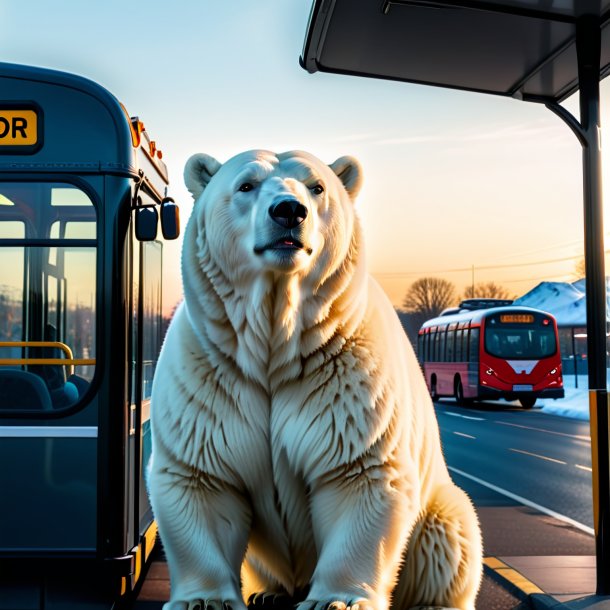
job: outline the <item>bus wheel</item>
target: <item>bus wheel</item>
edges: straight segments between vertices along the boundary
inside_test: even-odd
[[[455,380],[454,394],[457,405],[464,405],[465,403],[463,388],[463,386],[460,378],[457,378],[456,382]]]
[[[519,398],[519,401],[523,409],[530,409],[534,406],[536,401],[536,397],[535,396],[533,397],[523,397]]]
[[[437,382],[436,378],[432,378],[431,383],[430,391],[431,397],[433,402],[438,400],[439,396],[437,390]]]

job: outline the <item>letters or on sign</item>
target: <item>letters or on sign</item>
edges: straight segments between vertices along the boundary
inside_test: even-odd
[[[534,322],[534,316],[529,314],[502,314],[500,318],[501,323],[521,323],[528,324]]]
[[[32,147],[38,145],[38,116],[36,111],[31,109],[18,109],[0,108],[0,149],[7,147]]]

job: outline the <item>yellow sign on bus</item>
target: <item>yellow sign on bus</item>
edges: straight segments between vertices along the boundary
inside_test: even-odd
[[[36,111],[31,109],[20,109],[0,108],[0,148],[7,146],[13,147],[26,146],[35,146],[38,142],[38,117]]]
[[[500,316],[500,323],[534,323],[534,316],[530,314],[504,314]]]

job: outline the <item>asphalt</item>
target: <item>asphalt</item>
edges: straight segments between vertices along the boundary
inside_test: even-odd
[[[456,483],[467,490],[476,503],[484,541],[484,578],[476,606],[477,610],[544,610],[553,608],[610,610],[610,597],[595,596],[596,577],[595,539],[591,534],[571,524],[499,495],[453,473]],[[490,582],[496,587],[490,589]]]
[[[596,563],[593,537],[563,522],[524,506],[496,508],[480,508],[479,512],[486,548],[484,564],[484,575],[520,602],[515,605],[506,605],[504,610],[523,609],[540,610],[554,608],[580,609],[589,608],[610,610],[610,597],[595,596],[596,582]],[[476,610],[489,610],[479,599]],[[518,551],[527,547],[532,554],[524,555]]]
[[[568,524],[521,505],[482,507],[478,509],[485,545],[484,576],[483,583],[476,605],[477,610],[540,610],[557,609],[580,610],[585,609],[610,610],[610,597],[596,597],[594,537]],[[156,554],[134,605],[133,610],[159,610],[169,597],[169,575],[162,552]],[[524,548],[528,548],[529,555],[520,554]]]
[[[485,558],[483,583],[476,604],[476,610],[540,610],[565,608],[569,610],[585,609],[610,610],[610,597],[595,596],[596,581],[595,540],[590,533],[570,523],[543,513],[458,474],[453,470],[452,475],[456,482],[469,493],[476,506],[483,533]],[[169,579],[167,567],[162,554],[157,552],[132,610],[160,610],[169,597]],[[537,480],[559,489],[561,481],[549,481],[549,475],[544,472]],[[569,470],[557,469],[561,477],[570,477]],[[588,503],[589,490],[585,494]],[[508,476],[505,469],[503,475]]]

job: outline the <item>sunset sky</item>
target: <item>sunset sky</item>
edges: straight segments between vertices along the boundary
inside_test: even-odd
[[[358,157],[365,168],[365,186],[357,203],[367,235],[369,267],[397,306],[416,278],[429,274],[453,281],[461,292],[474,278],[475,282],[495,281],[519,296],[543,280],[575,280],[575,262],[583,256],[581,148],[571,131],[545,107],[492,96],[345,76],[306,73],[298,64],[312,0],[155,0],[87,2],[80,0],[0,0],[1,23],[0,61],[43,66],[81,74],[104,85],[122,101],[132,115],[139,115],[163,152],[170,171],[171,193],[180,204],[184,224],[191,211],[191,198],[182,181],[182,167],[191,154],[204,151],[223,161],[246,148],[306,149],[329,163],[345,153]],[[166,246],[165,311],[170,311],[180,297],[179,244]],[[610,86],[602,81],[604,142],[610,142]],[[610,151],[607,147],[604,167],[605,181],[610,180]],[[566,107],[577,113],[577,100],[569,100]]]

